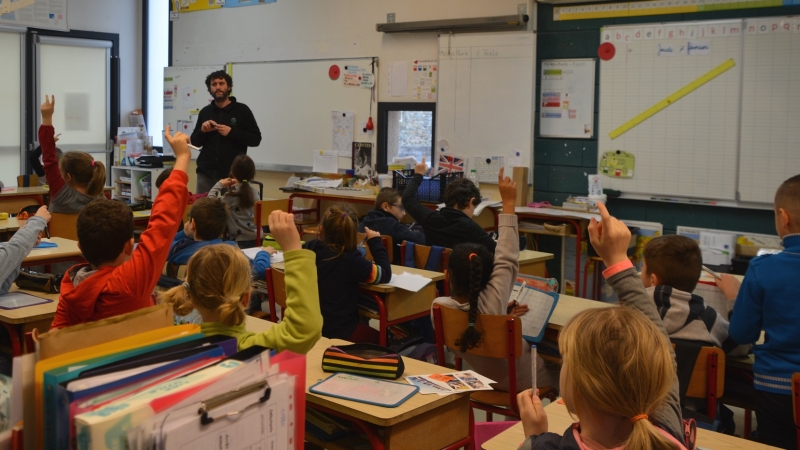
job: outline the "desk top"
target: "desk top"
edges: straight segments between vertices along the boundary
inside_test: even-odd
[[[309,393],[307,388],[332,375],[322,371],[321,364],[322,356],[325,350],[332,345],[341,345],[350,343],[342,340],[329,339],[322,337],[307,355],[307,371],[306,380],[307,400],[312,403],[341,412],[355,418],[381,426],[390,426],[406,420],[458,399],[461,394],[456,394],[445,396],[416,394],[399,406],[394,408],[388,408]],[[435,373],[447,370],[439,366],[404,357],[405,370],[404,376]],[[246,330],[253,332],[263,332],[275,325],[271,322],[247,316],[246,321]],[[406,383],[403,379],[396,381]]]
[[[760,450],[775,449],[773,447],[735,437],[697,428],[697,443],[699,447],[721,450],[745,449],[752,450]],[[525,439],[522,423],[517,424],[483,444],[482,449],[487,450],[501,450],[516,449]],[[556,402],[545,406],[549,424],[549,431],[561,434],[573,424],[574,420],[569,414],[565,405]]]
[[[616,306],[615,304],[606,303],[601,301],[590,300],[566,295],[560,295],[558,302],[548,322],[548,327],[557,330],[562,329],[570,319],[579,313],[585,310],[599,308],[604,308]]]
[[[0,193],[0,197],[11,197],[27,195],[44,195],[49,194],[49,188],[46,186],[35,186],[33,187],[18,187],[4,188]]]
[[[141,211],[133,211],[133,218],[135,222],[135,220],[144,219],[149,219],[151,215],[151,210],[143,210]]]
[[[53,300],[53,302],[30,306],[9,310],[0,309],[0,321],[11,324],[19,324],[54,318],[57,307],[59,298],[59,294],[47,294],[42,292],[19,289],[16,285],[12,285],[9,292],[21,291],[37,297]]]
[[[429,278],[434,282],[444,280],[444,274],[439,272],[427,271],[427,270],[405,267],[404,266],[392,265],[392,273],[395,274],[409,273],[423,276]],[[377,292],[391,292],[399,288],[385,284],[378,284],[368,285],[364,284],[361,288]],[[285,264],[281,262],[272,265],[271,268],[282,271],[285,271]]]
[[[58,246],[53,248],[33,249],[28,256],[24,259],[23,263],[27,263],[50,260],[58,258],[63,258],[79,256],[82,254],[78,246],[78,242],[73,240],[57,237],[53,237],[48,241],[55,242]]]
[[[19,222],[18,222],[16,217],[10,217],[4,220],[0,220],[0,232],[15,231],[20,228]]]
[[[533,263],[546,261],[554,258],[554,254],[541,252],[530,250],[522,250],[519,254],[518,261],[520,265],[529,264]]]

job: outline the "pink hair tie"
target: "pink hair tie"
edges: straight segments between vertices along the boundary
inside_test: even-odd
[[[95,161],[93,160],[91,164],[92,167],[96,166],[95,165]]]

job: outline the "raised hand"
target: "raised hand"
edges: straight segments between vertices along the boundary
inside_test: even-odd
[[[284,252],[301,249],[301,240],[295,223],[293,214],[276,210],[271,213],[269,217],[268,222],[270,233],[273,236]]]
[[[428,167],[425,161],[425,156],[423,156],[421,162],[416,164],[414,170],[415,170],[415,174],[420,174],[425,175],[428,171]]]
[[[599,255],[603,260],[607,267],[628,259],[627,255],[627,251],[630,241],[631,233],[627,226],[622,222],[609,214],[608,210],[602,202],[598,202],[598,208],[600,212],[601,219],[600,223],[594,218],[591,219],[588,229],[591,243]]]
[[[515,214],[516,193],[516,182],[509,177],[504,177],[504,167],[501,167],[498,176],[498,189],[499,189],[503,206],[503,214]]]
[[[538,389],[535,396],[532,389],[528,389],[518,394],[517,399],[519,410],[525,436],[539,435],[548,431],[548,419],[545,411],[538,394]]]
[[[45,95],[45,102],[41,104],[40,110],[42,118],[42,125],[52,125],[52,117],[54,113],[55,100],[55,96]]]
[[[367,227],[365,227],[365,232],[367,240],[371,239],[375,237],[379,237],[380,235],[380,233],[376,231],[371,230]]]

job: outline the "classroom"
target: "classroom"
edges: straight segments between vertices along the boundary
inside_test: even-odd
[[[741,449],[800,448],[800,351],[796,350],[800,312],[789,280],[800,268],[800,76],[800,3],[796,0],[439,0],[434,2],[374,0],[0,0],[0,73],[9,86],[0,111],[0,335],[0,450],[133,448],[418,449],[527,449],[552,448]]]

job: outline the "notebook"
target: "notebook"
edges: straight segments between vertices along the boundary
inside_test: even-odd
[[[38,297],[22,292],[10,292],[10,293],[0,296],[0,309],[9,310],[30,306],[52,302],[52,300]]]
[[[397,407],[419,391],[419,387],[403,383],[392,382],[349,374],[336,373],[310,387],[309,391],[313,393],[385,407]]]
[[[538,343],[543,339],[545,330],[550,317],[556,306],[559,298],[559,294],[552,292],[545,292],[534,288],[524,283],[516,282],[508,301],[515,300],[520,304],[528,305],[528,312],[519,317],[522,325],[522,333],[525,340],[532,343]]]

